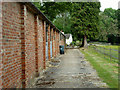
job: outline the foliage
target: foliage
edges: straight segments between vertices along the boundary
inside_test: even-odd
[[[82,44],[82,42],[78,40],[75,42],[76,46],[81,46]]]
[[[57,28],[63,31],[65,32],[63,33],[71,33],[71,17],[69,12],[67,11],[63,13],[58,15],[58,17],[53,21],[55,22],[53,22],[56,27],[59,27]]]
[[[108,41],[108,37],[112,35],[111,34],[114,36],[116,36],[118,33],[117,20],[117,14],[116,16],[117,11],[111,8],[108,8],[103,11],[105,12],[100,12],[100,20],[99,25],[100,29],[99,33],[98,38],[100,41]]]
[[[99,29],[98,25],[99,17],[99,13],[100,3],[98,2],[82,2],[78,3],[74,3],[74,6],[72,14],[72,33],[74,37],[74,39],[79,39],[80,41],[84,34],[85,35],[89,37],[87,38],[95,38],[95,36],[96,36]]]
[[[104,10],[104,14],[111,18],[116,19],[117,19],[116,12],[116,10],[111,8],[107,8]]]
[[[34,2],[35,6],[39,8],[45,15],[49,19],[50,19],[57,28],[65,32],[66,33],[71,33],[75,41],[79,40],[81,41],[83,40],[83,36],[86,35],[90,42],[91,40],[93,41],[112,41],[113,43],[117,41],[116,37],[114,40],[110,40],[111,36],[115,37],[117,36],[115,35],[120,34],[120,32],[118,32],[118,26],[120,30],[120,22],[117,21],[120,21],[120,8],[119,10],[115,10],[111,8],[108,8],[103,11],[105,12],[100,12],[99,7],[100,9],[100,3],[98,2],[73,2],[75,3],[67,2],[43,2],[45,3]]]
[[[72,45],[75,46],[76,45],[75,41],[72,41]]]
[[[117,24],[119,31],[120,29],[120,10],[119,8],[116,12],[117,20],[118,20],[118,24]],[[120,34],[120,31],[119,32]]]
[[[39,8],[39,10],[41,10],[47,17],[47,18],[51,20],[56,27],[60,30],[64,31],[66,33],[71,33],[71,18],[70,20],[71,17],[70,12],[71,14],[72,3],[70,2],[43,2],[45,3],[34,2],[35,6]]]
[[[45,2],[41,3],[37,2],[34,2],[35,6],[39,8],[39,10],[41,10],[47,17],[49,19],[52,21],[56,18],[57,15],[66,11],[66,10],[69,11],[70,11],[71,7],[72,4],[69,2]]]

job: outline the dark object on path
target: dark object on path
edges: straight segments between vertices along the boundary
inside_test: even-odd
[[[64,46],[62,45],[59,46],[60,50],[60,54],[64,54]]]

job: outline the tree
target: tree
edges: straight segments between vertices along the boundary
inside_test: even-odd
[[[57,18],[55,17],[61,13],[64,13],[66,11],[70,11],[72,3],[70,2],[43,2],[42,4],[38,2],[34,2],[34,5],[40,9],[38,10],[41,10],[47,17],[49,19],[52,21]]]
[[[98,37],[100,41],[108,41],[109,35],[110,37],[112,33],[112,36],[116,36],[118,34],[118,30],[117,23],[118,22],[117,17],[117,10],[115,10],[111,8],[108,8],[103,11],[105,12],[100,12],[99,16],[100,14],[100,20],[99,25],[100,29],[99,36]]]
[[[117,19],[118,21],[117,25],[119,34],[120,34],[120,10],[119,8],[116,12]]]
[[[71,22],[70,17],[71,19],[71,13],[72,3],[70,2],[43,2],[45,3],[34,2],[35,6],[39,8],[39,10],[45,14],[45,17],[46,15],[48,19],[50,19],[57,28],[65,32],[66,33],[70,33],[71,31]]]
[[[76,38],[80,40],[81,38],[79,37],[83,37],[83,45],[86,49],[87,45],[87,38],[93,38],[94,36],[94,39],[97,35],[99,29],[98,24],[99,20],[100,4],[99,2],[82,2],[78,3],[74,3],[73,6],[74,4],[72,15],[72,33],[75,39]]]
[[[61,30],[65,33],[71,33],[71,16],[69,12],[67,10],[66,12],[59,14],[55,20],[53,22],[56,27]]]
[[[104,14],[111,18],[116,19],[117,19],[116,12],[118,12],[114,9],[110,8],[106,8],[104,11]]]

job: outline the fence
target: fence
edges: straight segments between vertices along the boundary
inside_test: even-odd
[[[93,45],[88,46],[93,49],[99,53],[103,54],[105,59],[105,57],[107,57],[112,61],[116,62],[120,61],[118,60],[119,58],[120,51],[117,49],[112,49],[111,47],[99,46]]]

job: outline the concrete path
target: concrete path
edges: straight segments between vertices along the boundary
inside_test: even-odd
[[[44,72],[43,76],[38,77],[35,83],[35,88],[89,88],[106,87],[108,86],[104,83],[102,81],[97,75],[96,70],[93,69],[92,66],[90,66],[89,62],[84,59],[84,55],[78,50],[80,49],[69,49],[65,52],[67,53],[63,55],[61,55],[54,60],[51,60],[53,61],[49,63],[48,69]]]

